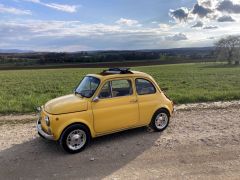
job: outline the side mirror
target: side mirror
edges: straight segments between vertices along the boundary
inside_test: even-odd
[[[99,101],[99,97],[97,96],[93,98],[92,101],[93,102],[98,102]]]

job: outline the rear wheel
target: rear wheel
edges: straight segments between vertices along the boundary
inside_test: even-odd
[[[60,139],[60,144],[63,149],[69,153],[76,153],[80,152],[86,147],[90,140],[90,134],[88,129],[86,126],[79,124],[74,124],[76,125],[72,125],[65,130],[62,135]]]
[[[168,111],[164,109],[159,109],[161,110],[156,111],[153,116],[150,124],[150,127],[156,131],[162,131],[167,128],[168,124],[169,124],[170,116]]]

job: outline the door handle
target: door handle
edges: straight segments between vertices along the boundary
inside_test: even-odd
[[[130,100],[130,103],[135,103],[139,100],[136,99],[132,99],[134,100]]]

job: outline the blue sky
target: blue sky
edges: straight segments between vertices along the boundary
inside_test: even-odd
[[[93,50],[147,49],[188,47],[211,46],[219,38],[228,34],[236,34],[240,33],[240,0],[152,0],[148,1],[144,0],[59,0],[0,0],[0,49],[22,49],[40,51],[70,51]]]

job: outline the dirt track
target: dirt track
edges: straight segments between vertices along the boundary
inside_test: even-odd
[[[177,111],[172,119],[169,127],[162,133],[148,132],[146,128],[142,128],[123,132],[95,139],[87,149],[79,154],[73,155],[69,155],[63,152],[56,143],[46,142],[37,136],[35,130],[35,123],[31,120],[34,116],[30,115],[24,116],[4,116],[0,117],[0,179],[79,179],[83,178],[92,179],[98,179],[102,178],[109,179],[204,179],[239,179],[240,174],[240,102],[232,103],[223,106],[216,103],[209,106],[204,104],[196,106],[179,106]]]

